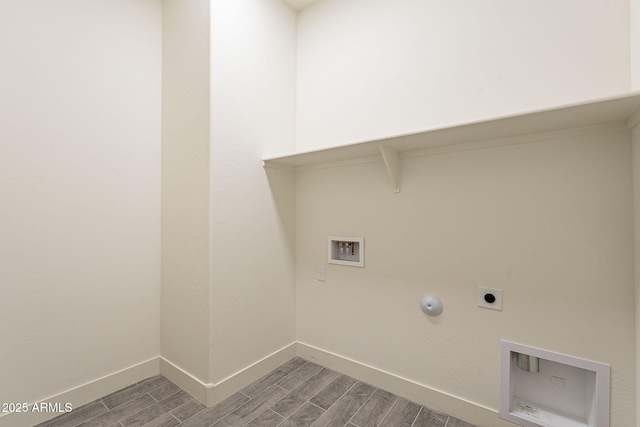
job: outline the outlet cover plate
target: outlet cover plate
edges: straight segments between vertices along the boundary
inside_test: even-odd
[[[479,307],[484,308],[495,310],[502,311],[503,303],[503,297],[501,289],[478,287],[478,298],[477,302]],[[493,297],[493,303],[492,301],[491,294]]]

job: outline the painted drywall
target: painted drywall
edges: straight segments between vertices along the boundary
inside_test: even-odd
[[[629,0],[630,14],[630,47],[631,69],[631,90],[640,90],[640,0]]]
[[[210,29],[208,0],[163,0],[163,4],[162,167],[162,301],[161,324],[161,355],[165,359],[205,384],[209,383],[209,240],[209,183],[210,167],[209,163],[210,137],[209,127]]]
[[[211,2],[211,80],[210,219],[210,368],[212,381],[216,384],[295,341],[295,293],[293,255],[294,235],[294,177],[292,172],[263,169],[261,158],[270,152],[294,150],[295,91],[295,12],[281,0],[218,0]]]
[[[153,0],[63,0],[57,1],[27,0],[1,3],[0,10],[0,176],[0,288],[3,292],[0,301],[0,402],[35,402],[157,357],[159,351],[160,259],[160,148],[161,4]],[[14,418],[11,425],[20,425],[19,418]]]
[[[497,0],[491,3],[462,1],[430,2],[419,0],[323,0],[299,12],[297,59],[297,150],[301,151],[395,135],[609,96],[630,91],[629,31],[629,0],[615,0],[604,2],[586,2],[578,0],[555,2]]]
[[[640,125],[636,124],[631,130],[632,136],[632,153],[633,175],[634,224],[634,240],[635,244],[634,253],[635,279],[635,292],[636,322],[635,326],[636,352],[636,393],[640,393]],[[636,425],[640,425],[640,405],[637,404],[636,413],[637,411]]]
[[[382,161],[321,168],[302,168],[297,173],[296,212],[297,337],[299,341],[497,411],[499,387],[499,339],[503,339],[611,364],[611,427],[635,425],[635,360],[632,191],[630,134],[623,124],[619,130],[506,146],[401,159],[401,193],[393,192]],[[327,236],[364,236],[366,258],[364,268],[327,264]],[[477,308],[477,290],[479,286],[503,289],[503,312]],[[445,311],[436,318],[427,317],[419,308],[420,297],[428,292],[441,297]],[[316,281],[316,265],[326,264],[326,282]],[[469,413],[451,414],[473,423]]]

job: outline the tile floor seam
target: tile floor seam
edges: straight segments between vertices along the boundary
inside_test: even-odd
[[[319,408],[323,411],[322,414],[323,414],[328,411],[331,406],[333,406],[334,405],[330,405],[330,407],[326,409],[326,410],[317,405],[312,402],[311,403],[311,398],[307,401],[311,404]],[[320,418],[319,416],[318,419],[317,419],[311,423],[308,427],[313,427]],[[328,388],[328,385],[327,386]],[[352,386],[353,388],[353,385]],[[324,388],[323,389],[324,391]],[[346,392],[345,393],[346,395]],[[335,405],[335,402],[334,403]]]
[[[168,413],[179,423],[176,426],[180,425],[182,423],[173,413],[169,412]]]
[[[381,425],[384,421],[391,411],[393,409],[400,399],[396,394],[396,398],[391,406],[390,406],[385,415],[380,422],[379,425]],[[412,425],[413,427],[413,422]],[[415,423],[415,420],[414,421]]]
[[[410,427],[414,427],[415,423],[420,415],[426,408],[423,406],[421,406],[421,408],[413,422]]]
[[[332,403],[326,410],[327,412],[332,407],[353,388],[361,381],[357,380],[349,387],[349,388]]]
[[[241,425],[244,426],[245,426],[249,424],[265,412],[270,410],[275,413],[277,413],[274,411],[270,409],[272,408],[268,407],[264,409],[264,410],[257,414],[247,422],[242,422]],[[267,400],[266,400],[264,400],[260,403],[267,402]],[[250,401],[245,404],[252,402]],[[233,412],[229,414],[230,416]]]
[[[358,413],[375,394],[377,392],[378,388],[375,388],[374,392],[369,396],[366,400],[354,413],[350,418],[345,425],[347,425],[350,423],[356,426],[357,427],[362,427],[351,420],[353,420],[353,419]]]
[[[421,404],[420,409],[416,414],[413,421],[412,420],[411,426],[413,426],[416,421],[418,417],[418,416],[424,407],[424,405],[423,407]]]
[[[279,385],[281,382],[285,381],[288,377],[292,375],[300,369],[310,363],[310,362],[305,360],[306,359],[302,359],[306,362],[300,366],[275,383],[273,384],[276,385],[277,385],[288,391],[294,391],[285,388]]]
[[[394,406],[399,399],[399,396],[395,395],[394,394],[395,398],[392,405],[390,405],[390,406],[387,411],[386,411],[384,416],[377,425],[379,425],[378,426],[382,424],[390,412],[392,407]],[[412,425],[411,427],[413,427],[413,422]],[[423,408],[422,405],[421,408]],[[414,422],[415,424],[415,419]]]

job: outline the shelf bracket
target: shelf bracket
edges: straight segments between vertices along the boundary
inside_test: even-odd
[[[391,179],[393,187],[393,191],[397,193],[400,192],[399,178],[400,178],[399,156],[398,152],[384,145],[380,145],[379,147],[387,170]]]

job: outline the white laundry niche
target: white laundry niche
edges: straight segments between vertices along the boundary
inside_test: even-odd
[[[605,364],[510,342],[502,340],[501,345],[501,368],[499,417],[524,427],[609,427],[609,408],[610,366]]]
[[[329,236],[328,241],[328,263],[334,264],[364,267],[364,238],[360,237],[347,237]]]

